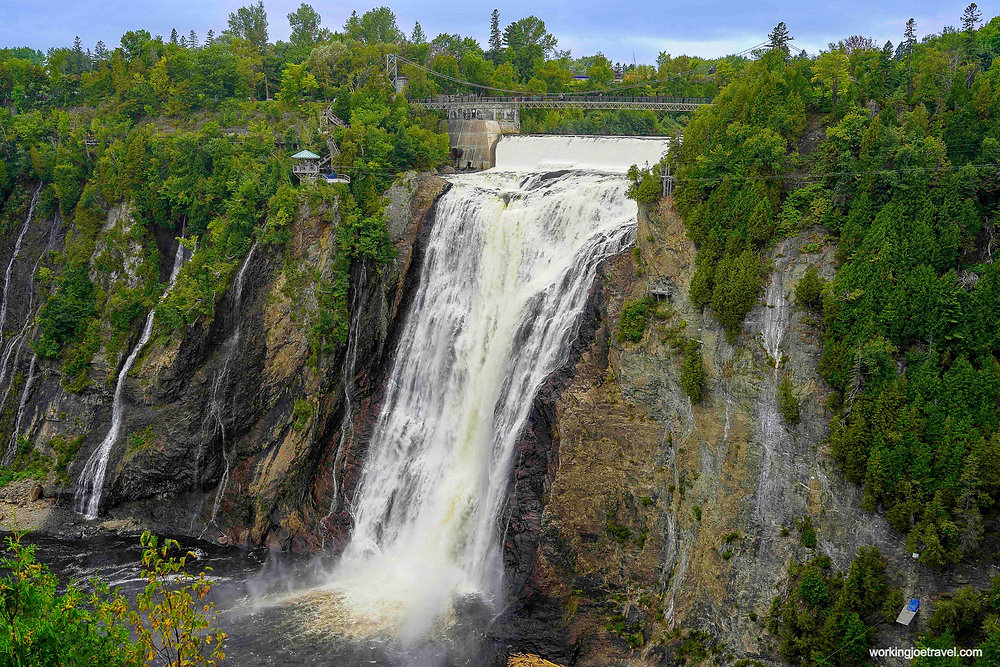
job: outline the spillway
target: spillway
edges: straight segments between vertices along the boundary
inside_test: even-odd
[[[422,267],[421,280],[405,325],[352,510],[355,530],[329,585],[359,615],[385,614],[404,637],[420,635],[445,614],[456,597],[472,595],[498,606],[503,574],[498,517],[509,488],[515,448],[530,411],[532,399],[544,380],[566,362],[599,264],[635,242],[637,204],[626,197],[628,184],[623,175],[631,163],[657,162],[668,147],[667,138],[503,137],[496,150],[496,169],[452,177],[452,188],[439,200]]]

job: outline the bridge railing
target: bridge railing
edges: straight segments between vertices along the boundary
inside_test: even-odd
[[[605,95],[551,94],[533,94],[527,93],[523,95],[512,96],[450,95],[441,95],[431,98],[410,99],[412,103],[425,105],[516,104],[533,102],[584,103],[673,104],[697,105],[712,104],[712,98],[700,97],[640,96]]]

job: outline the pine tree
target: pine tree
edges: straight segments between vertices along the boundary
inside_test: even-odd
[[[412,44],[417,45],[426,43],[426,36],[419,22],[415,22],[414,27],[411,33],[410,40],[409,40]]]
[[[71,67],[72,73],[78,75],[83,73],[85,68],[85,58],[81,40],[79,36],[76,36],[73,44],[71,60]]]
[[[205,44],[207,46],[211,46],[214,41],[214,30],[209,29],[206,35],[206,39]]]
[[[785,22],[779,22],[768,36],[769,40],[769,48],[772,50],[780,50],[787,54],[789,53],[789,42],[795,39],[790,34]]]
[[[178,44],[178,32],[176,28],[172,28],[170,35],[170,43],[175,45]]]
[[[107,48],[105,44],[101,39],[95,44],[94,57],[95,61],[104,61],[108,59],[108,53]]]
[[[489,47],[494,54],[499,54],[503,46],[501,32],[499,26],[499,21],[500,17],[498,9],[494,9],[491,13]]]
[[[199,41],[196,33],[192,28],[188,35],[188,47],[194,49],[199,48]]]
[[[965,32],[970,33],[975,30],[981,18],[981,13],[978,9],[977,4],[974,2],[967,6],[962,16],[962,25]]]
[[[916,45],[916,23],[914,18],[909,18],[905,25],[904,32],[905,41],[904,42],[908,50],[912,51],[912,47]]]

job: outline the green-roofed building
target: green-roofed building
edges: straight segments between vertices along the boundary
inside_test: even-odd
[[[303,150],[291,156],[294,161],[293,168],[293,173],[299,178],[300,182],[304,182],[314,180],[320,175],[320,169],[321,157],[313,152],[307,150]]]

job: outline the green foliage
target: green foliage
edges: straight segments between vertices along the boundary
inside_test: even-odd
[[[700,342],[694,339],[687,341],[684,351],[684,357],[681,370],[681,387],[694,403],[700,401],[705,391],[705,371]]]
[[[617,337],[618,342],[638,342],[642,340],[645,331],[654,313],[655,301],[652,297],[647,296],[640,299],[626,302],[623,306],[620,316]]]
[[[28,479],[44,480],[48,473],[52,462],[34,449],[30,441],[22,436],[18,436],[15,455],[9,466],[0,466],[0,487],[4,487],[12,482]]]
[[[155,439],[155,427],[151,424],[144,428],[130,433],[127,438],[127,454],[135,454],[146,450],[151,447]]]
[[[59,282],[57,290],[43,305],[39,314],[40,337],[33,345],[35,352],[42,357],[57,357],[66,344],[75,341],[83,333],[86,324],[96,313],[94,286],[89,277],[86,265],[72,264],[67,266]]]
[[[815,531],[812,522],[811,517],[807,516],[796,522],[799,530],[802,544],[806,547],[812,549],[817,546],[817,540]]]
[[[808,269],[800,280],[796,284],[794,290],[796,302],[804,307],[814,310],[820,309],[822,302],[822,295],[826,282],[818,276],[818,268],[814,265]]]
[[[56,455],[55,468],[55,481],[60,484],[67,486],[70,482],[67,472],[70,464],[84,444],[85,437],[81,435],[68,439],[61,435],[53,438],[48,444],[52,448]]]
[[[742,320],[755,304],[763,275],[758,251],[770,241],[775,231],[781,200],[781,177],[790,167],[789,150],[806,126],[806,102],[811,100],[807,64],[786,59],[773,51],[740,71],[729,85],[720,92],[713,106],[698,111],[685,130],[683,143],[671,157],[677,161],[679,181],[675,202],[685,221],[689,237],[700,247],[696,256],[696,272],[691,285],[691,301],[696,306],[710,304],[732,342],[740,332]]]
[[[812,665],[863,665],[868,663],[868,647],[874,644],[877,636],[875,612],[881,612],[887,598],[900,599],[898,590],[891,589],[886,574],[886,563],[877,549],[863,546],[858,552],[847,573],[831,571],[829,560],[821,556],[805,564],[792,563],[789,568],[790,580],[784,593],[773,600],[769,614],[768,631],[779,639],[781,656],[793,664]],[[834,664],[826,659],[833,654],[839,656]]]
[[[794,393],[794,389],[788,374],[784,374],[778,386],[778,408],[787,424],[792,425],[798,424],[800,420],[799,402]]]
[[[160,547],[158,538],[145,531],[139,541],[143,548],[141,576],[147,581],[147,586],[137,597],[134,610],[129,615],[147,661],[158,660],[171,665],[199,665],[205,667],[216,667],[225,659],[224,647],[225,633],[214,626],[217,621],[214,602],[204,601],[214,583],[206,576],[211,567],[196,574],[186,571],[187,559],[196,557],[193,551],[179,557],[170,554],[181,547],[175,540],[165,539]]]
[[[302,432],[305,428],[314,411],[311,403],[304,399],[296,399],[293,406],[293,415],[295,419],[293,425],[293,429],[297,432]]]
[[[62,591],[57,579],[46,565],[36,562],[35,547],[22,543],[23,533],[16,530],[6,538],[7,554],[0,562],[0,566],[6,574],[0,580],[0,662],[11,665],[56,666],[77,666],[98,664],[116,666],[137,666],[146,664],[142,647],[130,640],[131,627],[124,618],[129,606],[119,593],[109,591],[106,584],[94,580],[91,593],[85,593],[72,581]]]

